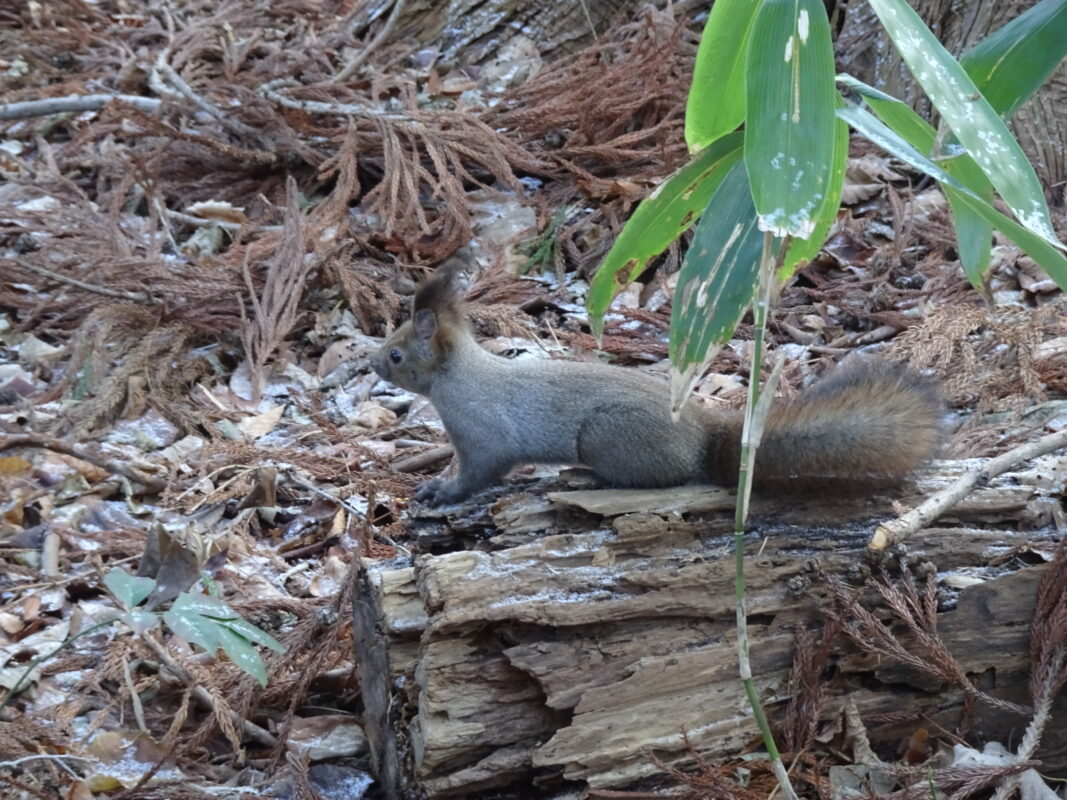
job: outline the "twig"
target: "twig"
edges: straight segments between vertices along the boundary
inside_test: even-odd
[[[949,486],[931,496],[918,506],[894,520],[878,525],[868,545],[870,550],[883,550],[927,526],[957,503],[977,485],[988,481],[1021,462],[1067,447],[1067,430],[1063,430],[1013,449],[988,461],[980,468],[966,472]]]
[[[209,708],[215,709],[215,704],[209,692],[197,683],[191,675],[174,659],[170,655],[160,643],[150,636],[146,635],[141,637],[142,641],[148,644],[162,664],[177,678],[184,683],[198,701]],[[230,709],[229,714],[232,721],[243,729],[247,735],[263,746],[272,748],[277,746],[278,741],[270,732],[238,714]]]
[[[403,473],[415,472],[436,464],[449,458],[454,454],[454,447],[450,445],[442,445],[405,458],[393,464],[393,469]]]
[[[54,528],[49,525],[49,529],[46,533],[41,548],[41,574],[47,578],[53,579],[59,576],[59,555],[61,538]]]
[[[67,765],[66,761],[78,761],[91,763],[93,759],[67,754],[34,754],[14,759],[0,762],[0,768],[10,768],[21,764],[25,762],[36,760],[44,760],[51,761],[57,764],[65,771],[74,778],[78,780],[83,780],[83,777],[73,770],[73,768]]]
[[[20,675],[0,704],[0,712],[9,705],[33,672],[39,665],[49,660],[78,639],[99,629],[113,624],[121,619],[118,617],[113,617],[100,622],[69,636],[50,652],[31,660],[27,667]]]
[[[365,104],[346,104],[294,99],[281,94],[274,90],[286,86],[297,85],[290,79],[286,78],[269,82],[260,87],[260,92],[268,99],[282,106],[311,113],[331,114],[358,117],[374,117],[397,122],[416,123],[408,115],[385,112]]]
[[[290,479],[299,486],[313,492],[338,505],[357,518],[367,516],[364,512],[342,499],[332,495],[306,481],[291,474]],[[410,551],[385,534],[376,533],[375,538],[409,556]]]
[[[128,104],[146,113],[157,113],[162,103],[159,99],[120,94],[116,95],[109,94],[73,95],[62,97],[18,102],[0,105],[0,120],[22,119],[61,113],[68,113],[100,110],[111,102],[116,101]]]
[[[165,76],[167,81],[173,86],[177,93],[191,102],[237,136],[253,139],[259,138],[259,131],[244,124],[198,95],[166,61],[167,51],[162,51],[155,62],[153,70]],[[166,92],[166,86],[160,86],[161,81],[153,81],[152,85],[157,91],[161,89]]]
[[[131,671],[129,662],[125,654],[122,655],[123,676],[124,682],[129,693],[136,721],[140,730],[144,733],[148,733],[148,729],[145,721],[142,702],[136,690]]]
[[[201,217],[169,209],[163,209],[163,213],[170,219],[195,227],[205,227],[213,225],[228,231],[237,232],[243,228],[248,227],[249,223],[239,223],[215,218]],[[279,225],[264,225],[256,227],[256,231],[281,231],[283,226]]]
[[[81,459],[109,472],[117,474],[138,483],[155,492],[161,492],[167,488],[167,482],[144,474],[130,466],[115,459],[109,459],[94,455],[81,446],[70,445],[56,438],[39,434],[17,434],[8,436],[0,436],[0,452],[17,447],[33,447],[46,449]]]
[[[95,293],[114,298],[129,300],[139,303],[150,302],[151,298],[146,293],[132,292],[105,288],[76,279],[34,264],[23,258],[17,257],[13,259],[20,267],[45,276],[57,281],[71,285],[89,292]]]
[[[231,222],[214,218],[208,218],[200,217],[168,209],[164,209],[164,213],[168,218],[196,227],[203,227],[214,225],[228,231],[235,232],[241,229],[242,225],[239,223]]]
[[[351,62],[338,72],[334,79],[337,82],[343,82],[349,78],[364,65],[372,53],[391,35],[405,4],[405,0],[394,0],[393,9],[388,19],[383,27],[370,43],[369,43],[355,56]]]

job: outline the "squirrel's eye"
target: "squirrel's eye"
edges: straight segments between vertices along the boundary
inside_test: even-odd
[[[402,353],[397,349],[391,349],[389,353],[389,357],[392,363],[399,364],[402,360]]]

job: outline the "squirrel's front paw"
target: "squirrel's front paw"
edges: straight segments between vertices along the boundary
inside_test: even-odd
[[[443,481],[439,479],[432,479],[422,483],[414,494],[414,499],[431,507],[454,503],[464,498],[465,494],[455,481]]]

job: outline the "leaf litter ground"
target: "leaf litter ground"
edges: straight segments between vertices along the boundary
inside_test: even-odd
[[[443,430],[427,401],[382,385],[369,370],[368,356],[403,315],[413,286],[432,266],[456,257],[472,268],[471,313],[490,350],[525,357],[597,357],[583,308],[587,282],[634,205],[685,158],[681,115],[697,38],[692,27],[650,11],[584,50],[548,65],[533,57],[515,73],[534,76],[512,87],[426,62],[401,41],[384,43],[350,79],[333,78],[358,53],[347,8],[312,2],[244,7],[146,2],[89,5],[61,0],[1,11],[6,103],[100,94],[143,98],[73,113],[46,113],[0,121],[0,514],[0,683],[10,695],[0,716],[0,786],[26,797],[202,797],[201,787],[258,783],[299,794],[325,781],[361,794],[368,780],[349,622],[349,585],[358,557],[385,559],[407,555],[402,515],[415,484],[446,464]],[[843,212],[821,256],[783,292],[771,326],[776,344],[794,358],[782,379],[785,394],[854,350],[879,348],[940,374],[962,421],[949,447],[954,455],[989,455],[1066,423],[1067,334],[1060,291],[1008,242],[997,243],[988,306],[961,276],[943,195],[871,147],[854,141]],[[204,653],[160,627],[139,637],[119,623],[103,576],[138,567],[161,583],[185,590],[203,574],[232,608],[286,645],[285,654],[266,653],[266,689],[227,658]],[[671,294],[684,243],[665,253],[649,281],[623,292],[609,317],[603,351],[618,363],[664,372]],[[743,400],[750,331],[746,320],[697,390],[730,405]]]

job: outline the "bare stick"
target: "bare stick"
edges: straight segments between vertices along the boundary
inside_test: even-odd
[[[194,696],[203,706],[216,710],[211,694],[201,686],[197,682],[167,651],[163,645],[150,636],[146,635],[141,638],[153,651],[161,663],[179,680],[184,683]],[[278,743],[277,739],[270,732],[230,709],[228,711],[231,721],[242,729],[253,740],[264,746],[274,748]]]
[[[337,82],[343,82],[349,78],[364,65],[370,56],[391,34],[405,4],[405,0],[394,0],[392,12],[383,27],[370,43],[363,48],[348,65],[338,72],[334,79]]]
[[[1067,429],[1018,447],[989,460],[980,468],[966,472],[949,486],[926,499],[923,503],[896,519],[878,525],[868,545],[870,550],[883,550],[895,543],[903,541],[913,533],[924,528],[955,505],[976,486],[997,476],[1019,463],[1067,447]]]
[[[157,113],[161,105],[160,99],[121,94],[117,95],[106,94],[72,95],[63,97],[47,98],[39,100],[18,102],[0,105],[0,120],[22,119],[61,113],[73,113],[100,110],[113,101],[129,104],[146,113]]]
[[[298,485],[338,505],[354,517],[366,519],[367,514],[346,501],[330,494],[307,481],[303,480],[292,473],[289,478]],[[375,538],[396,549],[406,555],[410,554],[410,550],[386,535],[379,532],[375,534]]]
[[[8,436],[0,436],[0,451],[20,447],[32,447],[43,448],[75,457],[115,474],[120,475],[143,485],[152,491],[161,492],[167,487],[167,482],[144,474],[130,466],[115,459],[109,459],[94,455],[82,447],[68,444],[56,438],[37,434],[17,434]]]
[[[160,54],[155,63],[154,69],[163,75],[179,94],[191,102],[236,135],[248,138],[256,138],[260,132],[240,122],[196,93],[165,60],[166,50]]]
[[[358,117],[375,117],[400,122],[415,123],[410,117],[404,114],[388,113],[364,104],[346,104],[294,99],[278,93],[276,89],[293,84],[289,78],[269,82],[260,87],[260,92],[268,99],[282,106],[312,113],[331,114]]]
[[[14,260],[19,266],[57,281],[71,285],[89,292],[95,293],[110,297],[129,300],[140,303],[150,302],[149,296],[143,293],[131,292],[105,288],[76,279],[34,264],[22,258],[16,257]]]
[[[438,463],[447,459],[455,453],[452,445],[442,445],[397,461],[393,465],[393,469],[399,472],[415,472]]]

